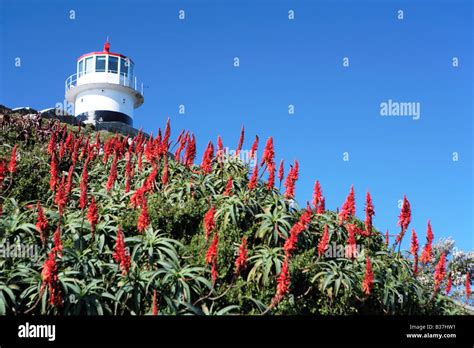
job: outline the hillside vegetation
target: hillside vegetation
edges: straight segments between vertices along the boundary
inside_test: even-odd
[[[210,141],[201,159],[196,159],[195,135],[184,131],[173,140],[169,123],[155,137],[140,133],[133,138],[101,131],[96,133],[91,126],[68,125],[58,121],[19,115],[6,110],[1,120],[2,142],[0,149],[0,243],[3,253],[0,258],[0,314],[134,314],[254,314],[469,314],[470,276],[473,254],[453,254],[451,245],[435,242],[429,222],[426,242],[409,229],[411,217],[409,200],[405,198],[399,217],[400,231],[391,237],[371,226],[375,210],[369,193],[358,193],[353,187],[339,211],[326,210],[322,188],[316,181],[313,201],[300,207],[293,199],[300,169],[296,160],[288,167],[275,163],[272,137],[258,145],[258,138],[251,139],[252,149],[245,152],[251,160],[242,161],[244,137],[243,129],[235,151],[226,154],[220,136],[215,145]],[[400,250],[401,240],[412,238],[411,251]],[[355,193],[359,198],[358,215],[365,215],[364,221],[356,218]]]

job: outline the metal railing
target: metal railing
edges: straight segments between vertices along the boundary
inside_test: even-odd
[[[66,92],[74,88],[78,85],[78,80],[85,79],[83,84],[99,82],[104,82],[121,85],[132,89],[138,92],[144,97],[144,88],[143,83],[139,84],[136,76],[132,77],[132,78],[125,74],[110,73],[100,72],[92,72],[94,73],[82,74],[78,79],[78,73],[74,74],[68,77],[65,82],[65,90]],[[91,76],[97,74],[108,74],[107,79],[103,81],[88,81],[86,77]],[[118,77],[116,78],[109,78],[111,77]],[[80,86],[83,83],[79,83]]]

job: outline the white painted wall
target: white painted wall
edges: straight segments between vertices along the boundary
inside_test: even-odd
[[[79,93],[76,97],[75,103],[75,117],[82,113],[90,111],[105,110],[120,112],[130,116],[133,120],[134,100],[133,96],[123,91],[111,89],[93,88],[95,89],[89,89]]]

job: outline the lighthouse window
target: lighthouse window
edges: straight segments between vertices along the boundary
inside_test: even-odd
[[[93,57],[89,57],[85,59],[85,74],[90,73],[92,73],[94,71],[93,62],[94,64]]]
[[[78,75],[80,78],[83,74],[83,69],[84,61],[82,60],[80,60],[78,64]]]
[[[128,60],[122,58],[120,61],[120,74],[125,77],[129,76],[128,75],[128,67],[129,63]]]
[[[113,56],[109,56],[108,72],[114,73],[118,73],[118,57]]]
[[[96,72],[105,72],[106,66],[106,56],[96,56]]]

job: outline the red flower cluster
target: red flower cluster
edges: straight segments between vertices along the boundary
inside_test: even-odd
[[[434,235],[432,231],[431,225],[429,220],[428,219],[427,228],[427,234],[426,239],[427,241],[423,249],[420,259],[421,263],[425,264],[431,262],[432,260],[432,243],[434,239]]]
[[[212,170],[212,162],[214,155],[214,147],[212,143],[213,142],[209,142],[205,151],[202,158],[201,165],[201,169],[206,173],[210,173]]]
[[[367,192],[366,197],[366,204],[365,211],[366,215],[365,222],[365,234],[369,237],[372,233],[372,219],[375,214],[374,208],[371,197],[370,192]]]
[[[118,158],[116,153],[115,152],[114,156],[108,179],[106,184],[106,188],[107,192],[109,192],[113,186],[117,178],[117,164]]]
[[[370,260],[367,254],[366,259],[366,270],[364,280],[362,285],[362,289],[363,291],[366,295],[370,295],[371,292],[373,287],[374,279]]]
[[[320,206],[322,202],[324,204],[322,193],[321,186],[318,180],[317,179],[314,185],[312,201],[313,207],[317,214],[320,209]]]
[[[49,303],[53,306],[59,307],[63,304],[60,285],[58,277],[58,267],[56,261],[56,252],[52,249],[44,263],[41,275],[42,279],[42,289],[47,286],[49,290],[50,294]]]
[[[81,180],[80,185],[80,191],[79,206],[82,210],[86,207],[87,203],[87,191],[88,179],[88,175],[87,166],[88,162],[86,159],[86,161],[83,168]]]
[[[294,199],[295,191],[295,184],[298,179],[299,173],[299,164],[297,160],[294,161],[294,166],[292,166],[285,181],[284,185],[286,189],[284,194],[287,199]]]
[[[277,290],[275,296],[272,301],[274,305],[278,304],[288,292],[289,290],[291,280],[289,272],[289,258],[285,257],[277,282]]]
[[[348,236],[346,248],[345,253],[347,258],[355,258],[357,255],[356,242],[355,235],[358,230],[357,226],[356,226],[352,224],[345,225],[348,232]]]
[[[446,256],[444,252],[443,252],[438,263],[435,268],[434,279],[434,293],[438,293],[437,292],[442,282],[446,275]]]
[[[235,155],[237,158],[242,148],[244,140],[244,127],[243,125],[241,131],[238,145],[236,151],[236,155]]]
[[[58,172],[55,154],[53,151],[51,158],[50,165],[50,180],[49,182],[50,186],[50,190],[54,192],[56,189],[58,178]]]
[[[400,243],[411,221],[411,213],[410,204],[405,195],[404,198],[399,218],[397,225],[401,226],[401,231],[399,235],[398,235],[396,239],[396,243]]]
[[[40,234],[40,238],[44,246],[45,242],[46,244],[48,222],[44,214],[44,212],[39,202],[37,202],[37,217],[36,228],[39,230]]]
[[[168,184],[169,174],[168,161],[167,156],[165,156],[162,176],[161,180],[163,185],[167,185]]]
[[[214,206],[212,206],[206,213],[204,217],[204,224],[205,236],[206,240],[208,239],[210,235],[214,230],[216,226],[215,217],[216,210]]]
[[[291,229],[289,238],[285,241],[284,246],[285,254],[289,257],[296,248],[299,234],[308,228],[311,219],[312,211],[308,205],[305,211],[304,211],[299,220],[295,223]]]
[[[245,268],[247,261],[247,255],[248,251],[246,246],[247,242],[247,241],[246,237],[243,237],[242,240],[241,244],[239,247],[239,253],[237,258],[235,262],[236,270],[236,274],[240,273],[241,270]]]
[[[95,198],[92,196],[90,201],[88,210],[87,214],[87,218],[90,224],[92,232],[93,235],[94,233],[96,224],[98,223],[98,218],[99,220],[98,214],[98,210],[96,205]]]
[[[258,179],[258,163],[256,163],[253,169],[252,175],[249,181],[248,186],[248,187],[250,191],[256,188]]]
[[[355,199],[354,186],[351,186],[351,190],[344,203],[339,214],[339,219],[341,224],[346,221],[351,217],[355,216],[356,209],[355,204]]]
[[[193,165],[196,154],[196,145],[194,133],[187,145],[184,158],[184,163],[187,167],[191,167]]]
[[[280,185],[282,181],[284,176],[284,161],[283,158],[280,162],[278,172],[278,179],[280,183]]]
[[[64,174],[61,179],[61,183],[58,185],[56,193],[54,202],[58,207],[59,215],[62,215],[64,208],[65,207],[67,202],[66,185]]]
[[[258,135],[256,135],[254,142],[251,148],[250,154],[250,158],[254,158],[255,155],[257,151],[259,139]]]
[[[154,316],[157,316],[158,314],[157,296],[156,288],[153,293],[153,299],[152,312]]]
[[[418,241],[416,233],[414,229],[412,229],[411,251],[411,252],[414,258],[413,270],[413,274],[416,276],[418,272],[418,250],[419,248]]]
[[[218,239],[219,241],[218,233],[216,233],[207,251],[205,261],[212,266],[211,271],[211,277],[214,284],[216,280],[218,275],[217,270],[217,266],[218,244]]]
[[[1,158],[0,159],[0,189],[1,189],[4,179],[6,175],[7,169],[7,167],[5,159]]]
[[[328,228],[327,224],[325,224],[324,229],[324,231],[320,241],[319,241],[317,249],[318,249],[318,254],[319,256],[323,255],[325,251],[327,248],[329,241],[329,235]]]
[[[450,292],[452,287],[452,276],[451,271],[448,276],[448,279],[446,287],[446,295],[449,295]]]
[[[16,156],[17,158],[17,145],[15,144],[12,150],[8,167],[8,171],[12,174],[16,171],[16,167],[17,161]]]
[[[137,223],[137,228],[140,233],[143,233],[146,229],[149,226],[150,222],[147,205],[147,201],[146,197],[144,197],[141,203],[141,210]]]
[[[274,162],[274,157],[275,155],[273,143],[273,138],[271,137],[270,136],[267,140],[264,150],[262,158],[260,165],[261,167],[265,162],[267,165]]]
[[[53,236],[53,246],[52,250],[57,253],[59,257],[62,257],[62,250],[63,248],[61,240],[61,234],[60,225],[58,225],[56,230]]]
[[[119,226],[117,229],[117,234],[114,252],[113,255],[114,260],[118,263],[122,271],[122,274],[127,274],[130,268],[131,263],[130,256],[125,246],[124,236]]]

